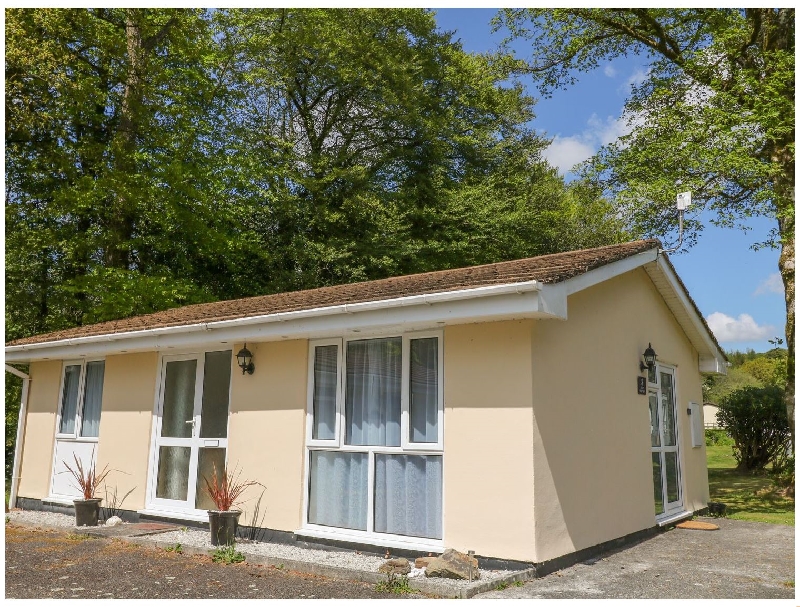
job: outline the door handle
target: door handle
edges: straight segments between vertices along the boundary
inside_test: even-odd
[[[195,424],[195,420],[193,419],[189,420],[186,420],[185,423],[187,424],[191,424],[192,426],[192,435],[194,434]]]

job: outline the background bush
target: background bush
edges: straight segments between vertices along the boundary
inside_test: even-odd
[[[782,462],[786,455],[789,442],[789,428],[783,390],[777,387],[746,387],[730,393],[719,402],[718,422],[734,440],[733,453],[740,470],[747,471],[763,470],[769,463]]]
[[[719,428],[707,428],[705,431],[705,436],[706,446],[717,446],[734,445],[734,440],[730,437],[725,429]]]

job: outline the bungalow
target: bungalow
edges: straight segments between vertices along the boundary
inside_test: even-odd
[[[708,496],[700,372],[724,372],[724,354],[656,239],[532,258],[302,291],[195,305],[16,340],[6,345],[6,363],[28,363],[10,502],[30,509],[67,505],[78,495],[63,468],[75,456],[113,469],[106,482],[121,494],[132,490],[124,505],[130,516],[205,522],[211,504],[201,478],[225,462],[264,486],[263,520],[253,521],[246,502],[241,522],[272,530],[274,537],[429,552],[451,547],[492,558],[541,563],[652,530],[706,508]]]

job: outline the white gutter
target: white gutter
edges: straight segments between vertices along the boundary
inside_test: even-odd
[[[21,457],[26,423],[27,411],[27,403],[31,378],[25,373],[6,364],[5,370],[23,379],[20,407],[18,417],[18,424],[15,445],[14,461],[13,462],[11,485],[8,505],[9,509],[16,507],[16,503],[19,479],[19,471],[21,463]]]
[[[212,330],[251,325],[288,321],[340,314],[345,314],[410,306],[424,305],[508,294],[540,291],[543,285],[537,281],[533,280],[522,282],[473,288],[350,304],[346,304],[247,317],[221,321],[203,322],[186,325],[129,331],[111,334],[64,339],[46,342],[5,347],[6,354],[70,346],[107,342],[114,342],[131,339],[195,332],[199,330]]]

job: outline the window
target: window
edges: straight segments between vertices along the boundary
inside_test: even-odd
[[[441,332],[364,339],[322,340],[311,342],[309,361],[309,399],[307,417],[308,475],[306,525],[340,528],[369,535],[381,534],[437,540],[442,538],[442,420],[443,414]]]
[[[64,371],[58,435],[62,438],[97,438],[99,434],[99,425],[101,410],[104,375],[104,361],[81,361],[69,362],[65,364]]]

